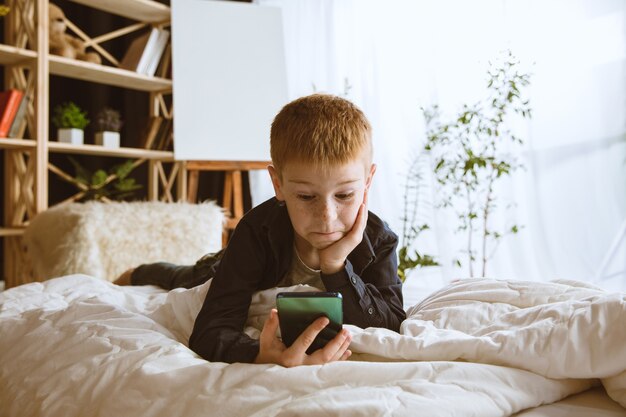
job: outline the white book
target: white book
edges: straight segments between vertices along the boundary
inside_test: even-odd
[[[137,65],[136,71],[139,73],[145,73],[146,70],[150,62],[150,58],[153,54],[159,35],[159,29],[153,27],[150,33],[150,35],[147,41],[140,59]]]
[[[165,50],[170,36],[170,32],[166,30],[159,30],[159,35],[146,69],[143,73],[150,76],[154,76],[155,73],[161,58]]]

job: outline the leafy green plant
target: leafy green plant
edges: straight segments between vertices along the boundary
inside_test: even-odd
[[[91,172],[85,168],[77,161],[74,158],[68,157],[75,170],[75,175],[69,180],[84,192],[81,201],[95,200],[99,201],[106,200],[122,200],[133,195],[135,191],[142,188],[142,185],[136,183],[135,179],[128,177],[137,165],[137,161],[129,160],[121,164],[113,166],[107,171],[101,169]]]
[[[91,121],[87,118],[87,112],[84,111],[74,103],[70,101],[56,106],[54,109],[54,114],[52,118],[53,124],[58,128],[74,128],[83,130]]]
[[[428,224],[419,221],[419,209],[425,199],[422,199],[423,181],[422,171],[424,163],[423,152],[412,161],[407,176],[404,188],[403,205],[403,221],[401,245],[398,252],[399,257],[398,270],[398,274],[402,282],[406,281],[407,272],[413,269],[420,267],[436,266],[440,264],[431,255],[419,253],[414,247],[417,239],[420,234],[429,228]]]
[[[119,132],[123,124],[121,119],[120,112],[109,107],[104,107],[96,116],[95,122],[97,131],[102,131]]]
[[[523,166],[508,150],[521,145],[524,141],[512,133],[507,124],[512,116],[531,118],[530,102],[522,98],[522,89],[530,84],[530,74],[519,72],[519,63],[510,52],[499,63],[492,65],[488,72],[487,88],[489,95],[484,101],[471,105],[465,104],[460,112],[449,121],[442,122],[438,106],[423,110],[427,125],[427,141],[425,148],[431,155],[434,162],[434,174],[439,187],[439,207],[446,207],[454,210],[458,218],[457,231],[467,233],[467,247],[465,251],[470,276],[474,276],[474,263],[479,256],[482,268],[481,276],[485,276],[487,264],[504,236],[518,233],[522,226],[510,225],[497,230],[491,223],[493,213],[500,208],[494,186],[499,181]],[[479,239],[479,250],[475,246],[476,234]],[[463,266],[459,258],[454,261],[459,266]]]

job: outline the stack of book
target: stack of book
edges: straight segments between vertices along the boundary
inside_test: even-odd
[[[151,30],[133,40],[125,55],[120,63],[120,67],[126,69],[150,76],[154,76],[160,61],[167,47],[170,35],[169,31],[152,26]]]
[[[142,147],[146,149],[166,151],[172,149],[173,141],[173,119],[159,116],[154,116],[150,118],[143,136]]]
[[[18,138],[23,136],[26,126],[26,119],[28,100],[24,95],[24,91],[14,89],[0,92],[0,138]]]

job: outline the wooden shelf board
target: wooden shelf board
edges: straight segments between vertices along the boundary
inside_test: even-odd
[[[128,70],[97,64],[77,60],[54,55],[50,55],[49,62],[49,69],[52,74],[113,86],[142,91],[153,92],[170,92],[172,89],[172,80],[144,75]]]
[[[124,17],[143,22],[155,23],[169,21],[171,13],[169,6],[150,0],[70,0],[76,3],[82,4],[86,6]]]
[[[28,150],[36,148],[36,140],[24,139],[0,138],[0,149],[19,149]]]
[[[173,152],[149,150],[137,148],[107,148],[97,145],[86,144],[84,145],[75,145],[64,143],[50,141],[48,144],[50,152],[87,155],[91,155],[117,157],[124,157],[142,159],[153,159],[165,161],[173,161],[174,157]]]
[[[21,227],[0,227],[0,236],[4,237],[15,236],[21,236],[24,232],[25,228]]]
[[[207,161],[191,160],[186,162],[188,170],[211,171],[232,171],[237,170],[241,171],[256,170],[265,170],[271,163],[271,161],[232,161],[228,160],[220,161]]]
[[[35,61],[37,57],[37,53],[33,51],[12,46],[8,45],[0,44],[0,64],[5,65],[25,64]]]

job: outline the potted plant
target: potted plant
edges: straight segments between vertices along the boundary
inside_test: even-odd
[[[113,109],[105,106],[96,116],[96,121],[97,131],[95,135],[95,144],[110,148],[120,148],[120,133],[119,133],[123,123],[121,119],[119,111]]]
[[[74,158],[68,157],[75,170],[74,177],[64,178],[81,190],[78,201],[87,201],[91,200],[108,202],[114,200],[122,201],[134,196],[135,191],[142,188],[142,185],[138,184],[135,179],[130,177],[131,172],[141,163],[137,160],[128,160],[107,170],[101,169],[96,169],[93,171],[83,166]]]
[[[70,101],[56,106],[54,109],[54,113],[52,121],[58,130],[58,141],[61,142],[77,145],[82,145],[84,142],[84,128],[91,122],[87,118],[87,113],[83,111],[74,103]]]

